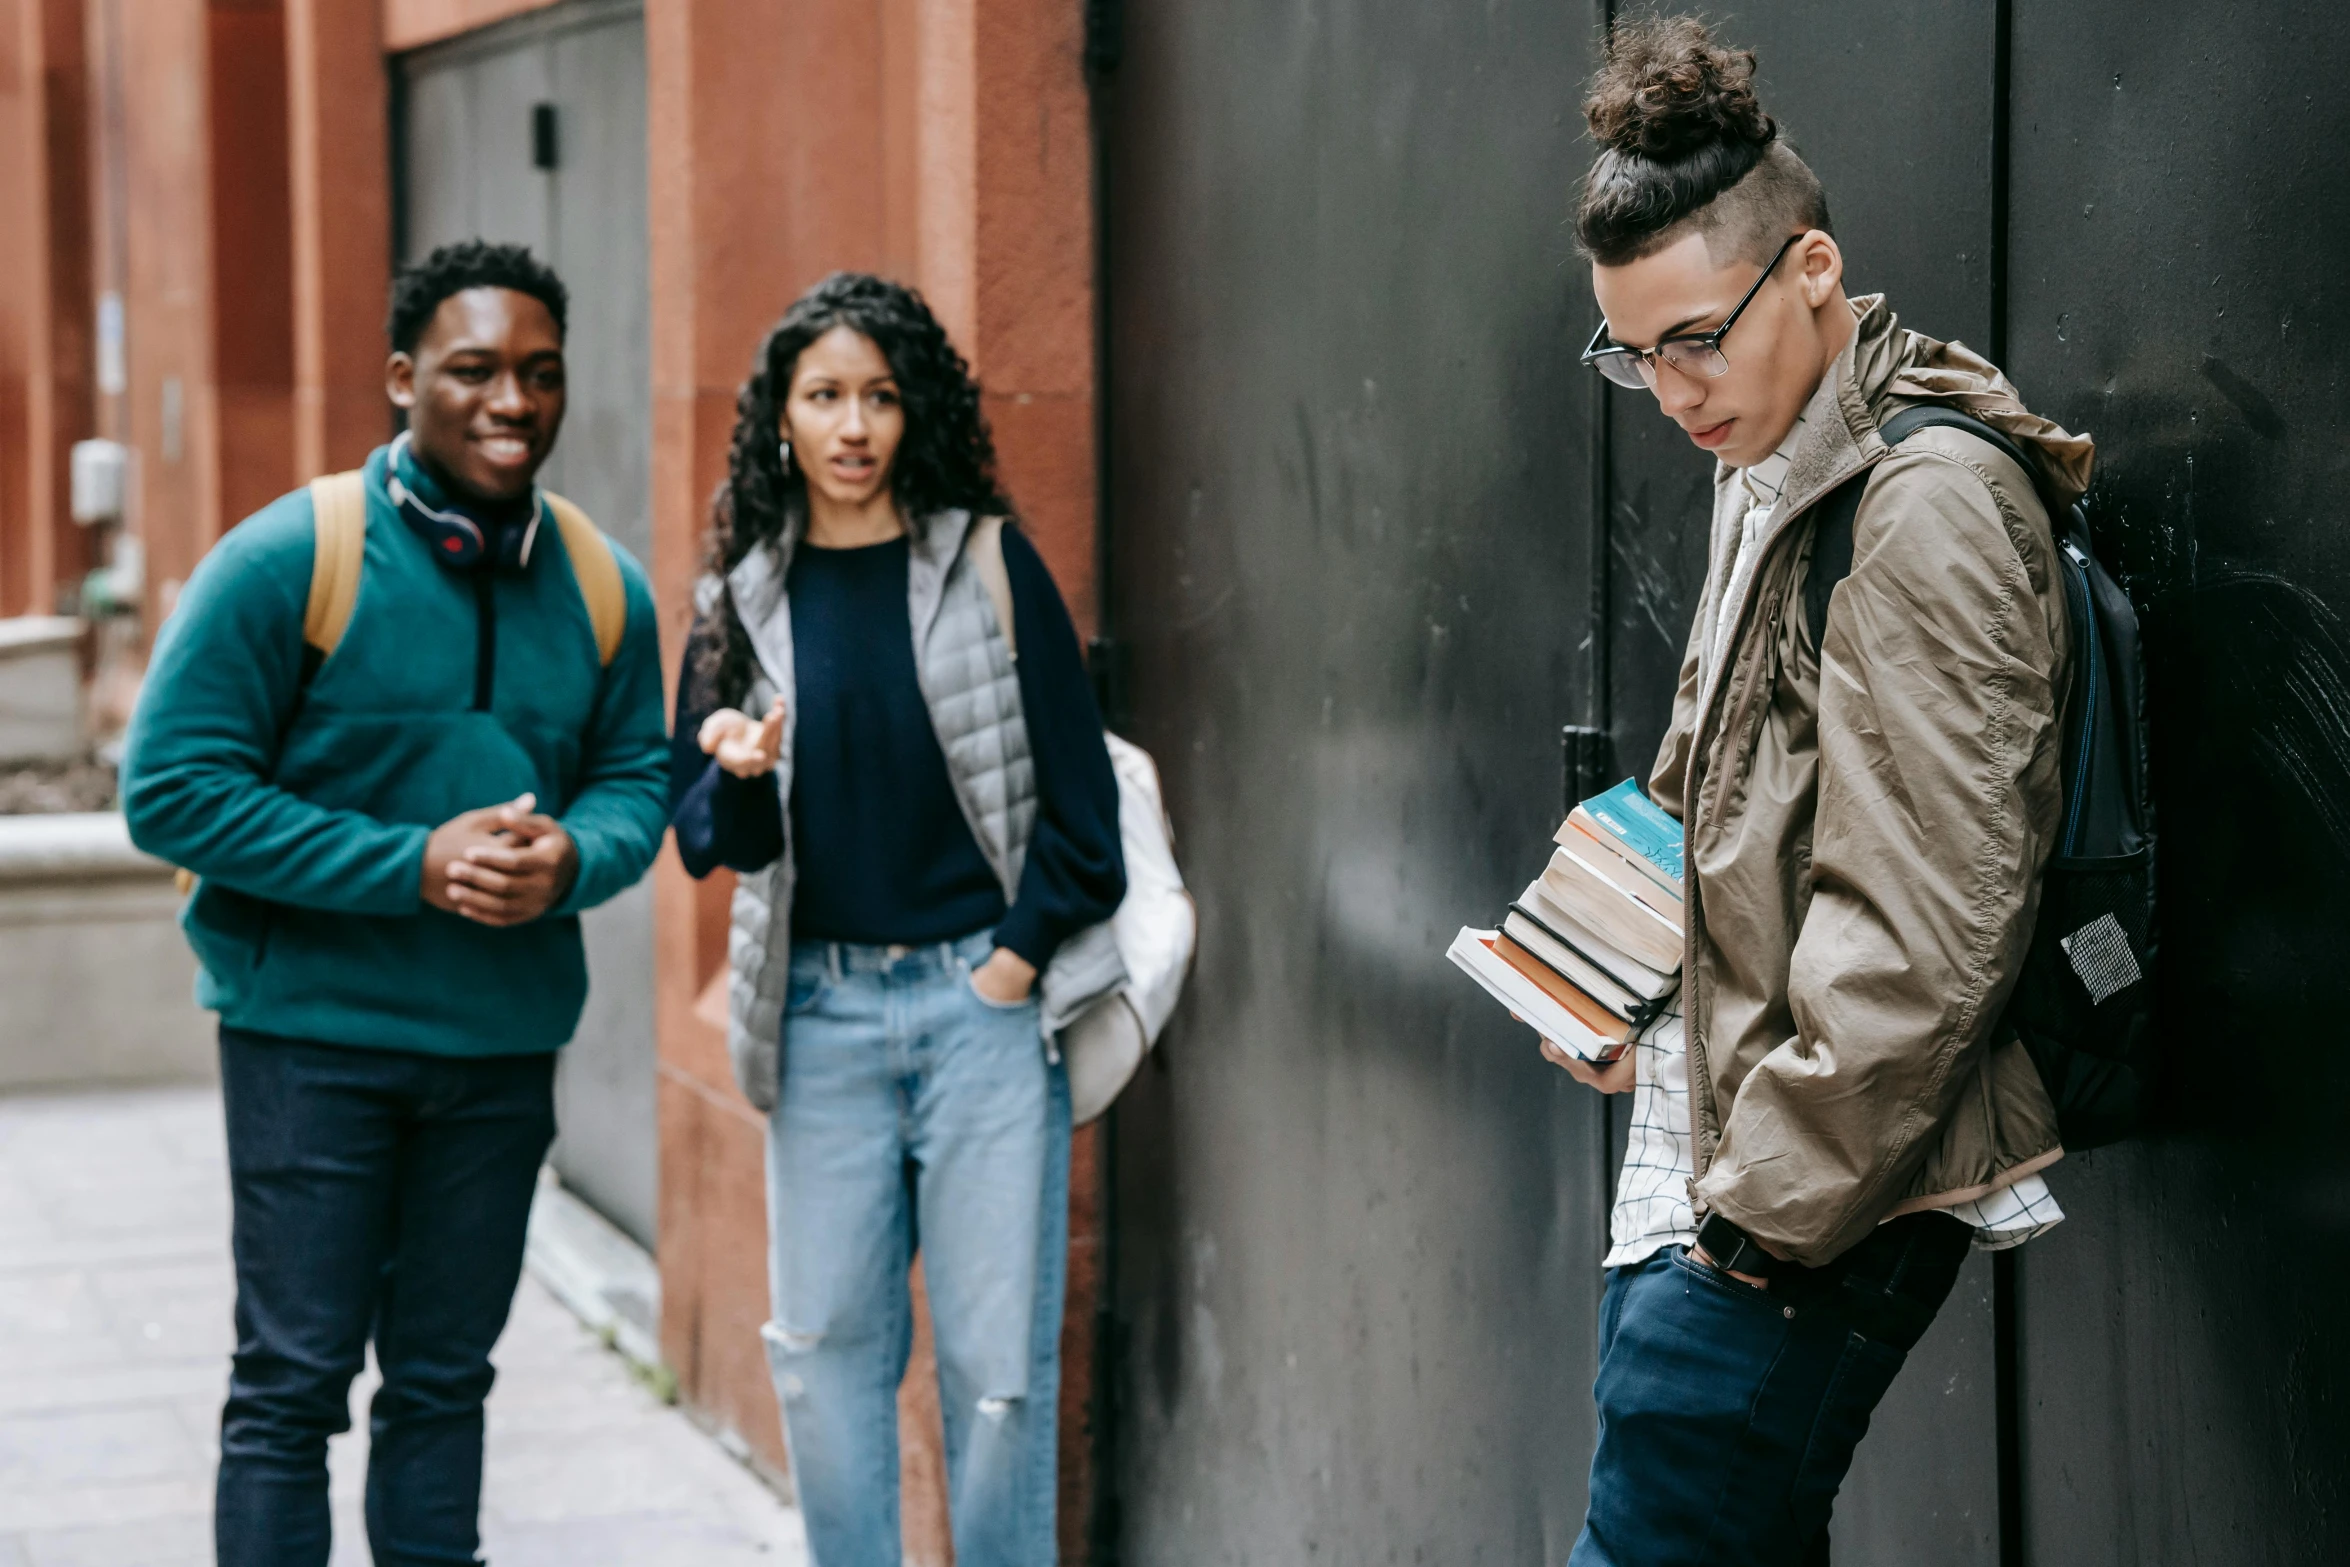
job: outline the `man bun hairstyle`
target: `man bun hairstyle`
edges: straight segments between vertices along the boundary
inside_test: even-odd
[[[387,329],[393,351],[412,354],[443,300],[475,287],[499,287],[522,293],[539,300],[552,315],[559,337],[567,335],[568,290],[556,273],[525,246],[493,243],[475,238],[439,246],[419,261],[399,269],[393,281]]]
[[[1585,179],[1577,217],[1578,238],[1585,253],[1599,265],[1616,266],[1647,256],[1693,231],[1705,234],[1709,253],[1718,264],[1737,257],[1765,264],[1789,235],[1831,227],[1820,181],[1784,139],[1754,92],[1755,54],[1718,44],[1700,19],[1682,16],[1618,22],[1610,31],[1604,61],[1583,104],[1587,123],[1601,150]]]

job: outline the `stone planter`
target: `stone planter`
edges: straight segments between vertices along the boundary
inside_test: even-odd
[[[83,747],[81,656],[82,622],[68,617],[28,616],[0,620],[0,762],[33,760],[60,761],[76,757]]]
[[[94,1083],[208,1080],[217,1074],[214,1020],[193,1003],[194,961],[176,922],[180,903],[170,868],[134,849],[120,814],[0,816],[0,1091]]]

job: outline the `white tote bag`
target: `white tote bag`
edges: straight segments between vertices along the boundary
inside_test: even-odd
[[[1100,1115],[1126,1086],[1163,1030],[1178,1003],[1196,945],[1197,912],[1176,865],[1155,762],[1144,750],[1111,733],[1104,734],[1119,786],[1121,836],[1128,890],[1111,920],[1113,936],[1128,975],[1127,982],[1092,1005],[1061,1032],[1061,1046],[1067,1066],[1074,1123],[1081,1126]]]
[[[1059,1043],[1068,1071],[1074,1125],[1084,1125],[1102,1114],[1129,1082],[1160,1035],[1178,1003],[1196,946],[1197,911],[1178,870],[1155,762],[1142,748],[1106,731],[1104,736],[1118,784],[1121,840],[1128,888],[1109,924],[1128,977],[1126,983],[1097,1000],[1061,1031]],[[1002,555],[1002,517],[975,521],[969,550],[992,602],[1003,634],[1016,659],[1009,581]]]

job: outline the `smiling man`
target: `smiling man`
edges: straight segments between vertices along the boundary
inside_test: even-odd
[[[394,282],[386,388],[409,428],[359,470],[289,494],[230,531],[193,575],[160,636],[128,745],[123,801],[135,841],[200,877],[182,920],[201,963],[197,1000],[218,1013],[234,1214],[238,1344],[222,1426],[215,1537],[222,1567],[324,1567],[331,1549],[325,1454],[372,1336],[384,1382],[373,1401],[366,1520],[376,1562],[474,1561],[489,1355],[511,1307],[536,1173],[553,1137],[553,1060],[576,1026],[587,988],[578,914],[641,877],[665,829],[665,740],[654,610],[641,570],[566,503],[534,487],[565,415],[564,286],[525,250],[475,241],[439,249]]]

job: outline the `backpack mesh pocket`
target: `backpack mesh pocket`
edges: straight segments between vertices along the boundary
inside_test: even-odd
[[[2033,940],[2007,1009],[2006,1021],[2023,1040],[2057,1109],[2066,1146],[2085,1149],[2129,1134],[2148,1110],[2158,1052],[2152,1024],[2156,939],[2152,924],[2154,868],[2150,848],[2129,855],[2094,859],[2055,859],[2047,869]]]

